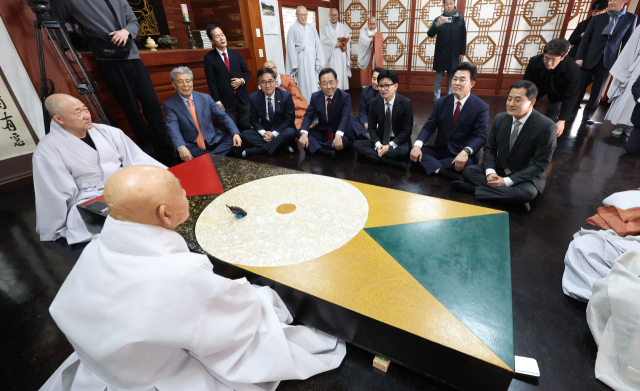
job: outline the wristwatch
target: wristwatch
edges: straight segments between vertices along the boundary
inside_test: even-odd
[[[472,154],[472,149],[468,147],[465,147],[464,150],[465,151],[470,155]]]

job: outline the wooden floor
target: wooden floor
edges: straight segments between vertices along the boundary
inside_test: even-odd
[[[510,390],[609,390],[594,378],[594,367],[597,349],[585,320],[586,305],[563,295],[561,285],[564,255],[574,233],[586,225],[585,220],[594,214],[604,198],[614,192],[637,188],[640,181],[640,160],[623,152],[624,139],[611,136],[612,124],[601,124],[606,107],[601,107],[594,117],[597,123],[589,127],[577,124],[560,137],[549,171],[545,193],[532,202],[530,212],[506,209],[509,213],[515,355],[537,358],[542,376],[539,381],[517,378],[511,384]],[[50,317],[47,309],[81,251],[81,245],[71,248],[55,243],[42,244],[35,233],[35,214],[33,184],[27,184],[0,193],[0,356],[0,390],[37,390],[73,350]],[[361,161],[353,151],[348,151],[334,161],[321,157],[303,157],[299,154],[255,157],[253,161],[456,201],[502,209],[497,205],[475,202],[471,196],[452,191],[447,180],[428,176],[416,170],[407,173]],[[447,386],[393,364],[386,374],[372,368],[373,355],[349,345],[347,357],[339,369],[304,381],[282,382],[278,390],[446,390]],[[414,140],[433,107],[432,94],[408,93],[414,108]],[[505,110],[505,99],[485,99],[491,106],[490,118]],[[355,113],[360,91],[352,91]],[[539,109],[544,112],[545,103],[541,102]]]

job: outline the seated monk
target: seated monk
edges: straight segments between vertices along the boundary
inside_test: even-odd
[[[102,226],[85,222],[77,209],[77,205],[103,194],[104,182],[114,173],[124,167],[140,164],[152,165],[167,168],[146,154],[128,137],[119,129],[107,125],[92,123],[91,113],[82,101],[65,94],[53,94],[45,100],[46,109],[52,117],[51,130],[39,143],[32,157],[33,176],[36,204],[37,233],[42,241],[54,241],[64,237],[69,244],[88,241],[101,230]]]
[[[277,74],[276,87],[285,91],[291,94],[293,99],[295,110],[295,128],[300,130],[308,104],[298,87],[295,81],[292,77],[278,73],[276,64],[270,60],[264,63],[263,67],[272,69]]]
[[[61,287],[50,308],[50,313],[75,350],[43,386],[40,391],[75,390],[81,391],[126,390],[275,390],[282,379],[304,379],[339,366],[346,352],[344,341],[304,326],[290,326],[292,317],[277,294],[268,287],[252,286],[246,279],[232,280],[215,275],[207,255],[191,253],[183,238],[173,230],[189,217],[189,202],[178,180],[169,171],[150,166],[136,166],[121,170],[107,181],[104,195],[111,212],[101,233],[88,245]]]

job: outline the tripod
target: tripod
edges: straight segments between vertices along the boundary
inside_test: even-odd
[[[61,28],[59,22],[51,17],[49,3],[32,0],[30,5],[36,15],[35,27],[41,79],[41,86],[39,90],[41,98],[46,135],[50,132],[50,125],[48,113],[45,107],[45,99],[54,92],[55,88],[54,82],[46,78],[46,71],[44,59],[44,52],[41,32],[42,27],[51,42],[58,57],[64,65],[78,93],[85,97],[88,107],[101,124],[114,125],[112,118],[105,106],[103,101],[97,89],[97,83],[90,77],[72,45],[65,28]],[[72,55],[73,61],[69,60],[64,52],[67,47]],[[57,37],[52,33],[54,29],[58,33]],[[64,40],[64,46],[60,40]]]

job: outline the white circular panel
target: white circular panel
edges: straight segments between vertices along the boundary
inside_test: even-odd
[[[363,228],[368,216],[369,207],[366,198],[357,188],[342,180],[317,175],[293,174],[269,177],[247,183],[222,194],[206,207],[198,219],[195,230],[196,238],[203,249],[217,258],[230,263],[256,267],[292,265],[317,258],[341,247],[349,241]],[[239,219],[227,210],[226,205],[239,207],[247,211],[247,216]]]

